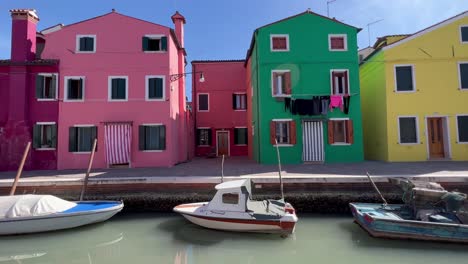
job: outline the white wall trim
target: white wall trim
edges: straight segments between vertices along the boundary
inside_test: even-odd
[[[467,114],[458,114],[454,117],[456,117],[456,136],[457,134],[456,143],[459,144],[468,144],[468,141],[464,142],[466,141],[460,141],[459,129],[458,118],[458,117],[467,116],[468,116],[468,112]]]
[[[210,97],[209,93],[197,93],[197,112],[209,112],[210,108],[210,102],[209,97]],[[207,110],[200,110],[200,104],[199,95],[207,95]]]
[[[270,51],[273,52],[289,52],[290,50],[289,38],[289,34],[270,34]],[[285,37],[286,39],[286,49],[283,50],[273,49],[273,38],[276,37]]]
[[[56,122],[37,122],[34,124],[39,125],[56,125]]]
[[[166,99],[166,79],[164,75],[146,75],[145,78],[145,100],[148,101],[165,101]],[[149,98],[149,79],[151,79],[152,78],[162,78],[163,80],[162,94],[162,98]]]
[[[461,64],[467,64],[468,66],[468,61],[458,61],[457,64],[458,80],[459,85],[458,89],[462,91],[468,91],[468,87],[462,87],[461,72]]]
[[[85,76],[64,76],[64,97],[63,101],[66,102],[84,102],[85,98],[85,86],[86,80]],[[82,99],[68,99],[68,80],[70,79],[75,80],[82,79]]]
[[[293,119],[290,119],[287,118],[283,119],[272,119],[272,121],[277,122],[284,122],[293,121]]]
[[[108,76],[108,101],[111,102],[123,102],[128,101],[129,95],[129,86],[128,76]],[[126,87],[125,96],[126,96],[125,99],[112,99],[112,79],[116,79],[118,78],[125,79],[125,89]]]
[[[164,124],[162,123],[145,123],[141,124],[141,126],[164,126]]]
[[[328,47],[329,51],[338,52],[348,51],[347,36],[347,34],[328,34]],[[332,49],[331,44],[331,38],[334,37],[343,37],[344,41],[344,49]]]
[[[97,125],[91,124],[77,124],[73,125],[73,127],[97,127]]]
[[[270,89],[271,91],[272,97],[291,97],[291,95],[282,94],[280,95],[275,95],[274,88],[274,83],[275,81],[273,75],[274,77],[274,73],[284,73],[291,72],[291,70],[282,70],[274,69],[276,70],[271,70],[271,85]],[[292,75],[291,78],[292,79]],[[292,80],[290,81],[292,82]],[[292,83],[291,84],[292,87]]]
[[[420,144],[420,139],[419,130],[420,132],[419,125],[419,121],[418,116],[414,115],[403,115],[401,116],[397,116],[397,124],[398,140],[398,144],[401,145],[416,145]],[[416,142],[414,143],[403,143],[401,142],[400,129],[400,118],[415,118],[416,126]]]
[[[442,118],[443,120],[443,127],[442,125],[443,132],[444,142],[443,140],[444,148],[444,153],[445,157],[443,158],[447,158],[449,159],[452,157],[451,150],[450,136],[448,115],[427,115],[424,117],[426,144],[427,160],[430,160],[429,133],[428,132],[429,128],[428,123],[428,118]]]
[[[350,120],[350,118],[329,118],[330,121],[337,121]]]
[[[96,51],[97,44],[97,40],[96,35],[76,35],[76,44],[75,53],[95,53]],[[83,37],[92,37],[94,39],[93,44],[93,51],[80,51],[79,48],[80,42],[80,38],[82,38]]]
[[[468,41],[463,41],[462,38],[462,28],[464,27],[468,28],[468,24],[463,24],[465,25],[460,25],[459,27],[460,43],[463,44],[468,44]]]
[[[415,68],[414,64],[395,64],[394,67],[394,92],[397,93],[413,93],[417,91],[416,87],[415,74]],[[398,91],[397,88],[397,81],[396,68],[399,67],[404,67],[406,66],[410,66],[411,68],[412,78],[413,90],[409,91]]]
[[[55,75],[55,97],[53,98],[36,98],[37,101],[56,101],[58,98],[59,77],[58,73],[37,73],[37,75],[41,76],[50,77],[54,77]]]
[[[331,69],[330,72],[330,87],[331,95],[334,95],[333,90],[333,72],[347,72],[347,76],[348,80],[347,83],[348,87],[347,87],[349,96],[351,94],[350,77],[349,69]],[[338,95],[342,95],[340,94],[335,94]],[[344,95],[346,94],[341,94]]]

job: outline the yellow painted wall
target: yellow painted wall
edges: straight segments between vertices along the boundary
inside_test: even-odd
[[[385,58],[386,92],[387,106],[388,148],[388,161],[423,161],[428,159],[428,150],[426,134],[426,116],[447,116],[448,122],[450,149],[452,160],[468,160],[468,144],[457,144],[456,114],[468,114],[468,90],[459,90],[458,62],[463,61],[468,62],[468,44],[461,44],[460,37],[460,25],[468,25],[468,17],[465,17],[389,49],[384,50]],[[420,143],[413,145],[398,145],[398,116],[418,116],[419,137]],[[414,66],[416,93],[395,93],[395,84],[394,65],[409,64]]]

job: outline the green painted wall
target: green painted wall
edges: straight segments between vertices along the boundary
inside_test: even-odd
[[[313,118],[312,117],[295,115],[285,111],[283,102],[271,96],[271,70],[291,69],[292,89],[292,98],[309,98],[313,95],[327,95],[331,94],[330,75],[331,69],[348,69],[350,77],[350,90],[352,95],[350,103],[350,111],[347,116],[338,109],[326,116],[316,116],[323,119],[325,152],[325,162],[355,162],[363,160],[362,128],[357,45],[357,34],[356,29],[313,14],[306,13],[257,30],[252,56],[252,68],[258,70],[258,80],[254,84],[253,122],[256,128],[254,139],[254,153],[258,154],[257,162],[271,164],[277,162],[275,148],[270,142],[270,123],[271,119],[290,118],[295,119],[297,131],[297,145],[280,148],[282,163],[289,164],[302,163],[302,128],[301,121]],[[354,144],[341,146],[329,145],[327,141],[327,118],[349,117],[353,121],[354,131]],[[290,52],[270,52],[270,34],[289,34]],[[340,52],[329,52],[328,47],[328,34],[347,34],[348,51]],[[304,94],[311,96],[299,97]],[[254,75],[254,69],[250,73]]]
[[[360,67],[360,74],[361,92],[362,104],[364,140],[365,158],[369,160],[388,160],[387,127],[386,83],[385,74],[384,51],[379,51],[368,59]]]

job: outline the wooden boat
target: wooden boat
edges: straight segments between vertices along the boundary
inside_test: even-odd
[[[287,235],[294,232],[295,225],[298,220],[294,208],[283,200],[269,200],[257,201],[251,200],[251,180],[248,179],[225,182],[215,186],[217,192],[211,201],[198,203],[182,204],[175,207],[174,211],[181,214],[192,223],[208,228],[228,231],[247,232],[274,233],[279,233],[283,235]]]
[[[11,196],[0,197],[0,235],[7,235],[33,233],[51,231],[72,228],[99,222],[105,221],[123,209],[123,202],[119,201],[88,201],[72,202],[66,201],[51,195],[17,195]]]
[[[412,182],[408,180],[394,179],[390,181],[401,185],[405,191],[403,198],[404,204],[395,204],[355,203],[350,203],[351,211],[356,222],[372,236],[385,238],[423,240],[447,242],[468,243],[468,214],[463,206],[466,195],[454,192],[448,192],[436,183],[430,183]]]

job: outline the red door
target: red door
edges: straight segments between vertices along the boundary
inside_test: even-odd
[[[228,156],[229,152],[229,136],[228,131],[217,131],[217,156],[221,156],[223,155]]]

